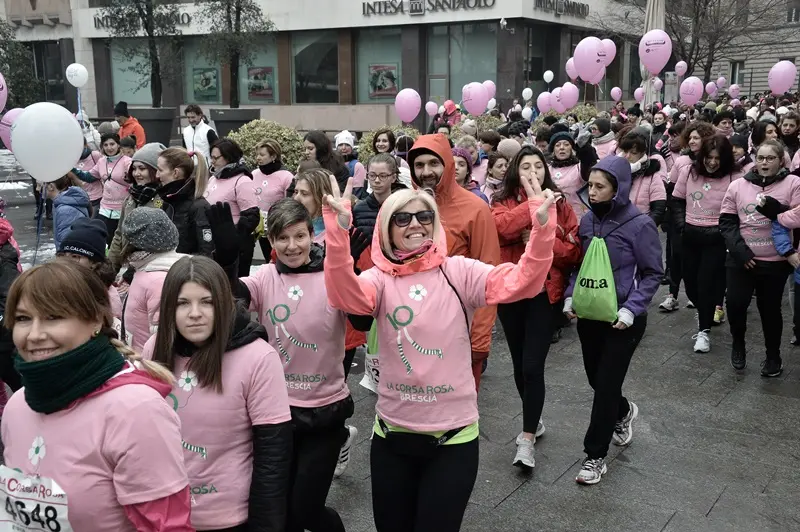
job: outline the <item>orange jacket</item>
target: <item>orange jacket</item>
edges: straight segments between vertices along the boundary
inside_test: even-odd
[[[436,155],[444,162],[445,170],[435,190],[435,195],[446,237],[449,256],[463,256],[493,265],[500,264],[500,246],[492,214],[487,204],[478,196],[457,185],[455,177],[455,165],[448,139],[443,134],[421,135],[415,142],[408,155],[409,164],[412,170],[412,183],[415,188],[419,188],[413,168],[413,161],[416,156],[421,154],[420,150],[431,152]],[[475,312],[471,334],[472,351],[488,354],[491,346],[492,330],[496,317],[496,306],[480,308]]]
[[[136,118],[130,117],[126,120],[125,124],[120,127],[118,134],[121,139],[131,135],[134,135],[136,139],[136,146],[137,150],[142,148],[146,142],[146,136],[143,128]]]

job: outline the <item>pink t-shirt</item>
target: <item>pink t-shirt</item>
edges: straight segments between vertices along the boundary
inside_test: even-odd
[[[798,150],[795,154],[790,164],[789,168],[792,172],[800,168],[800,150]]]
[[[137,271],[129,288],[124,313],[124,322],[126,333],[132,335],[132,347],[139,353],[145,344],[156,331],[158,326],[161,292],[167,271]]]
[[[227,529],[247,522],[249,493],[253,470],[252,426],[273,425],[290,421],[291,417],[279,356],[264,340],[257,339],[251,343],[225,353],[222,359],[223,392],[218,393],[212,389],[200,387],[195,373],[186,368],[190,358],[176,356],[174,374],[177,380],[172,393],[167,398],[169,406],[174,408],[180,418],[183,453],[192,493],[192,525],[199,530]],[[155,343],[154,337],[147,342],[143,352],[143,358],[151,359]]]
[[[578,192],[586,183],[581,176],[579,163],[571,166],[557,168],[549,167],[551,177],[566,198],[568,203],[573,209],[579,222],[584,214],[589,210],[579,198]]]
[[[280,170],[268,175],[263,174],[259,169],[253,172],[253,185],[255,194],[259,208],[262,212],[265,220],[270,207],[279,200],[286,197],[286,191],[290,185],[294,177],[292,173],[286,170]]]
[[[100,206],[107,209],[119,211],[127,198],[129,185],[125,180],[129,168],[132,162],[131,158],[126,156],[122,156],[112,162],[106,157],[102,157],[90,171],[93,177],[101,181],[103,185],[103,191]]]
[[[692,158],[687,155],[680,155],[675,158],[675,162],[670,170],[668,180],[667,182],[675,183],[678,179],[679,173],[685,166],[689,166],[693,164]]]
[[[723,200],[730,184],[740,176],[733,174],[720,178],[711,178],[703,176],[698,176],[693,166],[686,166],[680,171],[673,193],[674,197],[686,200],[686,215],[685,220],[686,224],[701,227],[714,227],[719,225],[720,212]]]
[[[73,530],[84,532],[132,532],[136,530],[122,507],[165,498],[184,489],[188,483],[180,445],[181,437],[178,417],[157,391],[148,385],[131,383],[119,386],[78,401],[66,409],[47,415],[34,412],[25,402],[24,389],[19,390],[8,402],[2,420],[2,439],[5,445],[4,457],[7,467],[17,468],[27,475],[40,475],[54,479],[66,493],[68,500],[68,518]]]
[[[95,201],[102,198],[104,188],[102,181],[98,180],[91,183],[81,182],[81,186],[87,193],[91,201]],[[99,151],[93,151],[89,156],[79,161],[75,168],[85,171],[89,171],[93,169],[96,164],[104,157]]]
[[[232,214],[233,222],[238,223],[241,211],[259,206],[255,193],[254,182],[247,175],[241,174],[225,179],[219,179],[213,176],[209,179],[207,190],[204,195],[207,201],[212,205],[218,202],[226,202],[230,204]]]
[[[471,176],[473,181],[477,181],[481,187],[485,184],[488,167],[488,159],[483,159],[479,164],[472,167],[472,171]]]
[[[745,242],[754,253],[755,259],[767,261],[786,260],[778,254],[774,246],[771,231],[771,221],[759,213],[756,209],[759,194],[773,197],[781,203],[793,206],[800,205],[800,177],[790,174],[781,180],[763,188],[745,179],[739,179],[730,184],[722,202],[721,213],[738,214],[740,225],[740,232]]]
[[[343,364],[345,347],[345,327],[346,315],[328,304],[323,272],[296,274],[278,274],[275,264],[266,264],[252,276],[239,279],[249,288],[251,296],[250,310],[258,313],[258,319],[268,330],[270,343],[279,353],[283,362],[290,405],[300,407],[318,407],[334,403],[347,397],[350,393],[345,381]]]
[[[650,203],[654,201],[665,200],[667,199],[664,182],[658,172],[652,175],[639,177],[633,180],[629,196],[630,201],[644,214],[649,214],[650,210]]]

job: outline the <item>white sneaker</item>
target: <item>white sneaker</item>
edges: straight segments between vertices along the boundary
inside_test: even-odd
[[[629,400],[629,413],[621,420],[617,421],[614,432],[612,436],[612,442],[618,446],[626,446],[631,443],[633,435],[633,422],[638,416],[638,406],[633,402]]]
[[[694,348],[694,352],[699,353],[708,353],[711,348],[710,339],[708,330],[703,330],[692,336],[695,341]]]
[[[545,427],[541,418],[538,423],[537,428],[534,434],[535,437],[534,442],[545,433]],[[524,439],[523,432],[520,432],[516,438],[516,443],[518,446],[523,439]]]
[[[679,304],[676,298],[672,294],[668,294],[664,301],[659,305],[659,310],[667,312],[671,312],[679,309]]]
[[[607,467],[604,458],[591,459],[585,458],[582,464],[582,468],[576,478],[576,483],[587,485],[591,485],[599,483],[603,475],[607,473]]]
[[[693,309],[697,308],[696,307],[694,303],[690,300],[688,300],[686,306],[686,308]]]
[[[532,469],[535,467],[535,457],[534,444],[533,440],[523,439],[517,445],[517,451],[513,463],[513,465],[518,467]]]
[[[334,473],[334,478],[340,477],[346,470],[349,464],[351,447],[358,434],[357,428],[353,426],[347,426],[349,434],[347,439],[341,448],[337,464]]]

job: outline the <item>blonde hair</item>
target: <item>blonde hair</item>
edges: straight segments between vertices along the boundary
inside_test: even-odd
[[[385,256],[394,260],[398,260],[393,251],[394,247],[391,241],[391,220],[393,215],[414,200],[420,200],[425,204],[427,209],[434,212],[433,231],[433,240],[436,244],[440,236],[440,217],[438,207],[433,196],[424,190],[403,189],[393,193],[386,199],[381,208],[379,213],[380,223],[380,242],[381,248]]]
[[[184,179],[192,179],[195,183],[195,190],[194,199],[198,199],[204,196],[206,190],[209,177],[209,172],[208,165],[203,155],[198,152],[194,152],[191,156],[187,150],[181,147],[172,147],[166,149],[159,154],[159,158],[163,158],[169,167],[174,170],[180,169]]]
[[[460,148],[473,148],[478,149],[478,144],[476,138],[470,135],[464,135],[456,142],[455,147]]]
[[[281,159],[282,152],[280,144],[275,140],[270,138],[266,138],[255,146],[254,152],[257,156],[259,149],[266,149],[270,155],[280,161]]]
[[[324,169],[319,168],[305,171],[299,174],[296,179],[296,185],[303,181],[307,182],[312,195],[317,203],[319,214],[322,210],[324,196],[333,194],[330,179],[331,173]],[[308,213],[313,217],[318,216],[318,213]]]

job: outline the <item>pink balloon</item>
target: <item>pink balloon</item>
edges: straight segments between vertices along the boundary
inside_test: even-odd
[[[578,78],[578,74],[574,62],[574,58],[570,57],[567,61],[565,67],[567,73],[570,79],[574,81]]]
[[[729,88],[728,89],[728,94],[733,98],[737,98],[740,94],[740,87],[736,84],[731,84]]]
[[[404,122],[411,122],[416,118],[420,111],[422,104],[420,96],[414,89],[407,88],[400,91],[396,96],[395,107],[398,117]]]
[[[481,84],[486,88],[488,96],[488,99],[491,99],[495,97],[496,93],[496,86],[494,82],[490,80],[486,80]]]
[[[788,91],[794,85],[797,74],[797,69],[794,64],[786,59],[775,64],[771,69],[768,76],[769,87],[773,93],[782,94]]]
[[[737,107],[741,106],[741,103],[739,99],[735,98],[729,102],[732,107]]]
[[[660,91],[663,87],[663,81],[659,78],[655,78],[653,81],[653,87],[656,91]]]
[[[605,52],[605,59],[603,62],[604,66],[607,67],[612,63],[616,55],[617,50],[616,45],[613,40],[609,39],[604,39],[601,41]]]
[[[472,82],[462,89],[462,105],[470,114],[477,115],[483,114],[486,110],[489,99],[487,89],[480,83]]]
[[[685,79],[681,84],[679,91],[683,103],[689,105],[693,105],[699,101],[703,95],[703,84],[701,80],[694,76],[692,76]]]
[[[618,87],[613,87],[610,92],[610,94],[612,98],[615,102],[619,101],[622,97],[622,90]]]
[[[12,152],[11,135],[11,128],[16,119],[21,115],[24,110],[23,108],[16,108],[10,110],[4,114],[0,120],[0,138],[8,150]]]
[[[585,80],[588,84],[596,85],[605,77],[606,71],[605,67],[601,67],[601,68],[592,78],[586,79]]]
[[[574,107],[578,103],[579,97],[579,90],[577,86],[570,82],[566,82],[561,88],[560,94],[562,103],[564,104],[567,109]]]
[[[679,61],[675,66],[675,71],[678,76],[682,76],[686,74],[688,67],[687,63],[684,61]]]
[[[563,102],[561,98],[561,87],[557,87],[551,92],[550,97],[551,108],[559,113],[563,113],[566,111],[566,107]]]
[[[669,36],[662,30],[657,29],[647,32],[640,41],[638,53],[641,61],[650,73],[656,75],[665,67],[671,56],[672,52],[672,42]]]
[[[431,117],[435,116],[437,114],[438,110],[438,106],[435,102],[431,101],[430,101],[426,103],[425,108],[427,114]]]
[[[546,113],[551,109],[551,105],[550,101],[551,95],[549,92],[545,91],[541,92],[537,98],[536,108],[537,107],[540,113]]]
[[[600,70],[604,68],[605,53],[602,42],[597,37],[587,37],[580,41],[575,50],[573,58],[575,67],[578,74],[584,81],[588,81],[595,76]]]
[[[719,89],[723,89],[727,84],[727,81],[725,77],[720,77],[716,80],[716,84]]]
[[[635,89],[634,94],[634,98],[637,102],[641,102],[644,99],[645,93],[644,89],[641,87],[639,87]]]
[[[7,101],[8,93],[7,85],[3,76],[0,72],[0,113],[4,109]]]
[[[713,82],[710,82],[705,85],[705,90],[708,95],[711,96],[715,95],[718,89],[717,85]]]

